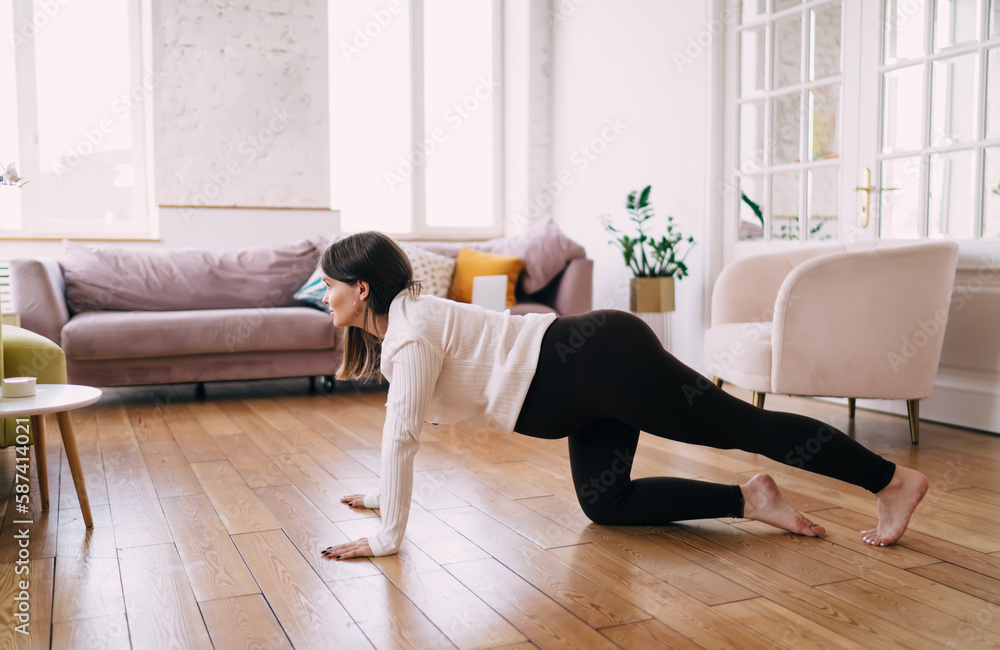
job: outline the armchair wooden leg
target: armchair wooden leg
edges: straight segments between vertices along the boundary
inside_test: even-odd
[[[33,452],[35,456],[35,462],[37,470],[37,476],[39,483],[43,511],[49,510],[49,490],[47,470],[47,455],[45,441],[44,415],[35,415],[30,417],[33,437]]]
[[[764,408],[764,404],[766,393],[754,391],[752,400],[754,405],[755,406],[762,409]]]
[[[911,439],[911,443],[915,445],[919,443],[919,400],[915,399],[913,400],[907,400],[907,407],[909,424]]]
[[[722,388],[723,384],[724,384],[724,380],[716,376],[713,376],[713,382],[717,387]]]
[[[848,398],[848,402],[849,418],[854,420],[855,414],[856,398]]]

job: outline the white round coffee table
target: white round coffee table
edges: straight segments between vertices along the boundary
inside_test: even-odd
[[[35,456],[41,493],[43,510],[49,510],[49,501],[45,445],[45,428],[43,414],[55,412],[84,520],[87,528],[94,527],[76,441],[69,412],[94,403],[100,399],[102,391],[94,387],[64,384],[41,384],[36,387],[36,395],[29,397],[8,398],[0,397],[0,418],[11,417],[17,418],[27,416],[30,420],[31,432],[34,436]]]

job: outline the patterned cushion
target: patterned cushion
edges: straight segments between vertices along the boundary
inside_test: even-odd
[[[294,295],[295,299],[324,311],[328,311],[327,307],[322,301],[327,288],[323,280],[321,267],[317,266],[309,278]],[[320,259],[327,248],[342,237],[339,235],[334,235],[328,239],[320,254]]]
[[[415,279],[420,281],[423,291],[439,297],[448,297],[457,260],[449,257],[437,254],[405,242],[396,242],[409,258],[413,269]]]
[[[321,269],[317,267],[304,285],[294,294],[294,298],[325,311],[327,307],[322,301],[327,288],[324,282]]]

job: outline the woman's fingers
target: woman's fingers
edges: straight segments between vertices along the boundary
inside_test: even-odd
[[[340,560],[356,557],[368,557],[373,555],[366,537],[361,539],[329,547],[321,552],[324,557]]]
[[[363,508],[365,495],[361,494],[353,494],[342,497],[341,503],[347,503],[351,507],[356,507]]]

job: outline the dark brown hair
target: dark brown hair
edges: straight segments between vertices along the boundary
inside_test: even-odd
[[[374,376],[380,373],[381,340],[368,332],[366,328],[374,329],[375,316],[387,314],[392,301],[402,290],[409,290],[411,297],[416,298],[420,292],[420,282],[413,279],[413,271],[408,257],[392,239],[379,232],[367,231],[345,237],[331,244],[322,255],[320,264],[323,272],[332,279],[352,285],[360,281],[367,282],[370,290],[362,316],[363,328],[348,326],[344,340],[342,362],[336,376],[341,380]]]

